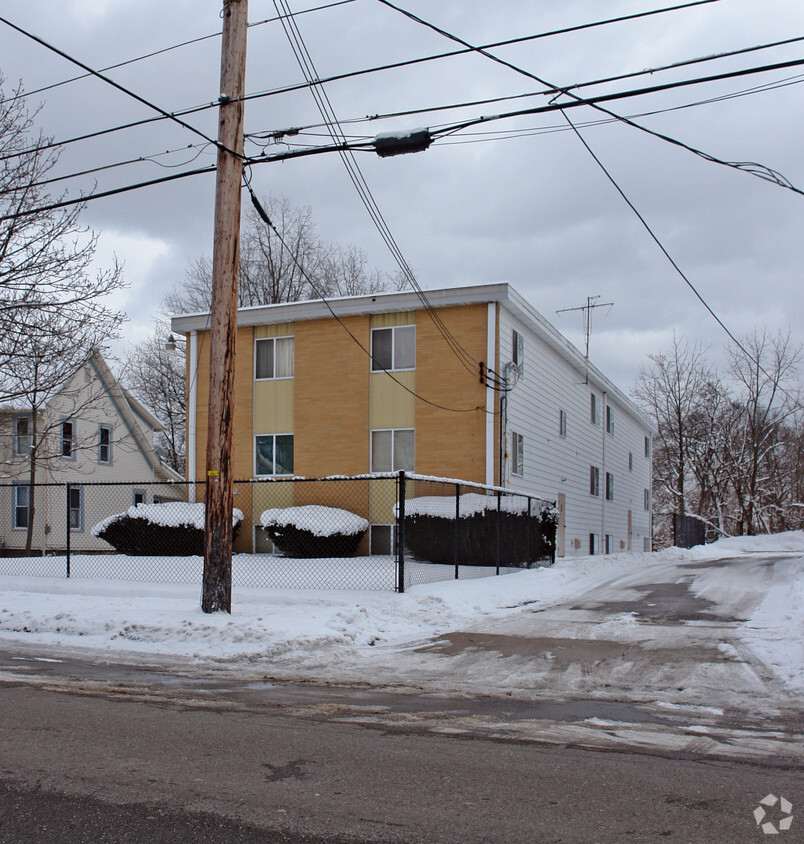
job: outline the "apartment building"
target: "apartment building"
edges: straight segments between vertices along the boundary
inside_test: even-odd
[[[556,501],[559,511],[558,556],[649,549],[652,426],[631,401],[507,283],[426,291],[425,302],[416,293],[400,292],[244,308],[237,315],[233,470],[235,479],[330,476],[404,470],[510,488]],[[188,337],[188,479],[205,480],[209,355],[209,314],[174,316],[171,329]],[[236,505],[260,522],[249,489],[240,488]],[[239,540],[239,550],[248,550],[257,540],[245,530]],[[383,522],[368,507],[371,524]]]

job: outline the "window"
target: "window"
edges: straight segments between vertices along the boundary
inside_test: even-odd
[[[606,472],[606,483],[605,492],[606,500],[610,501],[614,501],[614,478],[612,473]]]
[[[611,554],[614,544],[614,540],[612,535],[607,534],[605,537],[605,554]]]
[[[559,433],[561,437],[566,438],[567,434],[567,416],[566,411],[560,409],[559,414]]]
[[[629,451],[628,460],[628,471],[631,472],[633,471],[633,453]]]
[[[414,429],[389,429],[371,431],[371,472],[387,472],[403,470],[414,471],[415,440]]]
[[[512,432],[511,453],[511,470],[513,474],[520,476],[524,474],[524,450],[523,435]]]
[[[613,436],[614,434],[614,413],[613,409],[610,405],[606,405],[606,429],[607,433]]]
[[[519,332],[513,329],[512,336],[512,360],[519,370],[520,374],[522,374],[524,367],[524,336]]]
[[[288,378],[292,378],[294,374],[294,336],[289,336],[271,338],[262,338],[255,340],[255,379],[260,380]]]
[[[590,396],[590,420],[591,424],[595,425],[599,425],[599,418],[598,403],[596,395],[592,393]]]
[[[30,490],[29,486],[25,485],[14,485],[13,490],[13,527],[16,529],[27,529],[29,520]]]
[[[598,552],[598,547],[597,538],[594,533],[589,533],[589,555],[596,555]]]
[[[78,532],[83,531],[83,488],[79,486],[70,486],[68,495],[69,509],[69,521],[70,529]]]
[[[144,505],[146,502],[146,494],[145,490],[135,489],[133,492],[133,500],[134,506]]]
[[[274,475],[292,475],[294,470],[294,438],[292,434],[268,434],[255,436],[255,475],[259,476]]]
[[[104,464],[110,464],[112,461],[112,430],[111,426],[105,425],[99,425],[98,462]]]
[[[163,501],[162,497],[158,495],[154,495],[152,500],[154,505],[155,504],[161,504],[164,502]]]
[[[390,524],[378,524],[370,526],[370,555],[391,555],[395,553],[396,545],[395,526]]]
[[[649,459],[651,455],[651,441],[649,436],[645,436],[644,441],[644,456]]]
[[[643,490],[643,505],[645,511],[650,511],[651,507],[651,491],[647,488]]]
[[[416,330],[415,325],[404,325],[385,328],[372,329],[372,371],[395,370],[409,370],[415,368],[415,352]]]
[[[600,469],[595,466],[590,466],[590,495],[595,496],[599,496]]]
[[[71,420],[64,420],[61,425],[61,456],[69,458],[75,458],[75,423]]]
[[[31,430],[30,419],[27,417],[16,417],[13,422],[13,446],[14,454],[18,456],[29,456],[31,449]]]

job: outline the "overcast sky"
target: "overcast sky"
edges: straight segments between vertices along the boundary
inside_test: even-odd
[[[717,361],[727,337],[664,256],[579,139],[557,112],[490,122],[439,141],[424,153],[385,159],[363,152],[356,158],[392,233],[423,288],[508,281],[580,348],[584,346],[580,311],[557,316],[556,310],[582,306],[589,295],[614,305],[594,311],[590,358],[626,392],[649,354],[667,350],[675,330],[710,346]],[[797,343],[802,339],[804,196],[740,171],[715,164],[617,121],[588,126],[606,116],[584,106],[568,112],[590,147],[706,301],[733,333],[790,330]],[[804,35],[804,4],[799,0],[718,0],[709,4],[496,48],[494,54],[560,88]],[[608,107],[645,125],[726,161],[763,163],[804,189],[802,65],[616,101]],[[162,298],[194,258],[211,254],[215,176],[203,175],[94,201],[85,211],[84,222],[101,232],[99,262],[116,255],[124,262],[130,287],[122,303],[130,318],[125,334],[132,341],[147,337]],[[350,122],[364,117],[541,92],[542,84],[473,53],[328,83],[327,93],[347,136],[371,137],[380,132],[442,125],[549,103],[544,95],[373,121]],[[1,15],[96,70],[220,30],[220,2],[191,0],[4,0]],[[356,0],[296,18],[321,78],[455,50],[457,45],[375,0]],[[666,0],[565,0],[559,4],[515,0],[400,0],[397,4],[476,46],[674,5]],[[293,205],[310,207],[321,239],[363,249],[371,265],[392,274],[397,267],[367,215],[336,153],[254,166],[253,184],[259,194],[284,194]],[[63,185],[71,195],[136,183],[182,169],[214,163],[214,150],[195,135],[165,120],[66,146],[59,165],[60,175],[145,156],[154,159],[70,180]],[[212,102],[219,96],[220,38],[215,37],[109,71],[108,76],[169,112]],[[30,105],[43,104],[37,123],[59,140],[153,116],[153,111],[92,77],[30,95]],[[579,89],[587,97],[791,61],[804,57],[804,41]],[[77,75],[79,68],[0,23],[0,69],[6,78],[6,93],[20,79],[29,93]],[[249,29],[247,91],[253,95],[304,80],[280,24],[270,21]],[[246,106],[246,133],[268,132],[322,123],[308,90],[251,99]],[[277,15],[270,0],[250,0],[249,21],[259,23]],[[210,108],[186,119],[214,138],[217,114]],[[295,146],[325,142],[321,127],[290,139]],[[320,6],[332,0],[289,0],[293,12]]]

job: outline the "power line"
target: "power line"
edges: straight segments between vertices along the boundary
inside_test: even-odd
[[[401,270],[450,348],[465,368],[474,374],[478,363],[449,331],[431,305],[415,277],[395,239],[354,157],[348,150],[344,149],[340,154],[341,159],[364,207]],[[344,137],[333,108],[324,87],[318,82],[318,73],[294,19],[287,15],[282,17],[282,24],[298,63],[306,79],[311,85],[310,89],[334,142],[343,142]],[[273,0],[277,11],[290,11],[285,0]]]
[[[201,131],[172,114],[123,86],[63,51],[8,20],[0,16],[0,22],[4,24],[79,67],[144,105],[160,114],[164,118],[169,119],[219,148],[222,148],[218,141],[211,138]]]
[[[213,39],[222,37],[220,31],[194,38],[101,68],[99,72],[103,73],[124,67],[182,48]],[[85,73],[23,93],[0,100],[1,105],[26,97],[32,96],[88,78],[92,77],[93,73]],[[336,0],[332,2],[293,13],[298,16],[354,2],[356,0]],[[279,18],[270,18],[248,24],[249,29],[269,23],[276,22]]]
[[[318,286],[309,275],[297,257],[294,250],[287,245],[280,232],[270,219],[252,188],[249,179],[244,179],[244,184],[250,195],[252,203],[258,215],[263,221],[275,234],[284,248],[290,256],[293,262],[330,313],[359,348],[368,356],[370,360],[374,361],[372,353],[354,334],[333,308]],[[479,411],[489,413],[483,406],[477,406],[473,408],[453,408],[445,406],[424,397],[398,379],[393,373],[381,365],[377,364],[381,370],[403,389],[420,401],[439,409],[450,412],[459,413],[473,413]],[[491,415],[496,415],[492,410]]]

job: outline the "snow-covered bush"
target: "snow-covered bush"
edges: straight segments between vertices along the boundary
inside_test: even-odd
[[[279,550],[289,557],[303,558],[355,556],[359,545],[369,526],[367,520],[349,511],[320,505],[305,505],[265,510],[261,515],[261,524]]]
[[[497,496],[470,493],[459,496],[459,519],[456,527],[456,499],[452,496],[431,496],[406,500],[404,525],[406,546],[417,560],[446,564],[458,562],[463,565],[494,565],[497,558],[497,545],[499,536],[499,563],[504,566],[529,566],[535,562],[554,560],[557,515],[554,507],[533,502],[529,516],[527,498],[503,495],[498,501]]]
[[[205,507],[204,503],[167,502],[158,504],[136,504],[123,513],[110,516],[92,527],[93,535],[106,541],[121,553],[131,555],[156,556],[202,556],[204,552],[204,533]],[[244,517],[243,511],[233,509],[233,527],[235,536]]]

